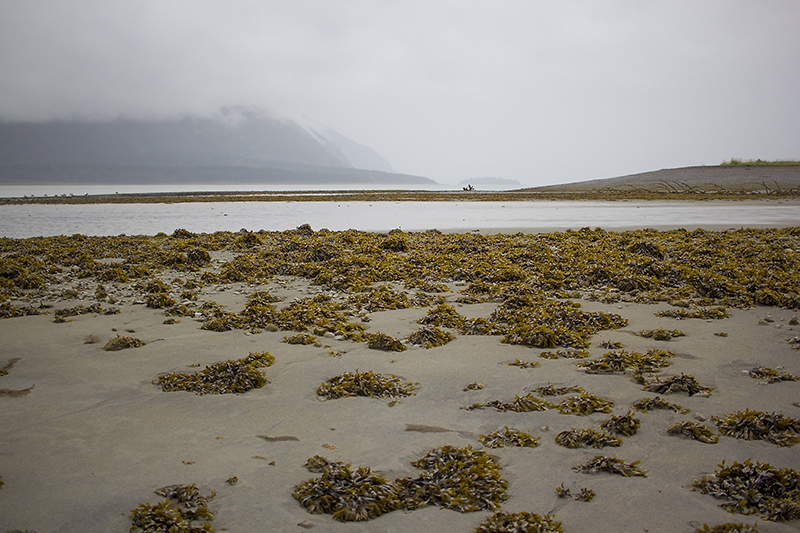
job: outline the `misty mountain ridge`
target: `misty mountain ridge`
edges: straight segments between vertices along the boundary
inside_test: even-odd
[[[216,118],[193,117],[149,121],[126,119],[98,122],[82,120],[64,120],[38,123],[28,122],[0,122],[0,183],[84,182],[95,183],[109,181],[120,183],[133,179],[135,183],[188,182],[195,170],[198,181],[213,181],[216,172],[221,182],[244,178],[247,182],[288,183],[433,183],[425,178],[393,173],[390,164],[374,150],[358,143],[335,131],[303,117],[300,121],[241,108],[226,108]]]

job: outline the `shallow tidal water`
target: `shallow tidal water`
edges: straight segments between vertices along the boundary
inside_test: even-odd
[[[15,205],[0,205],[0,236],[16,238],[79,234],[96,236],[170,233],[178,228],[199,232],[251,230],[284,231],[309,223],[313,229],[387,231],[398,228],[407,231],[423,230],[508,232],[525,231],[560,231],[585,227],[599,227],[610,230],[641,228],[669,229],[684,228],[725,229],[747,227],[777,227],[800,226],[800,205],[795,201],[723,201],[701,202],[663,201],[541,201],[537,202],[225,202],[157,204]]]

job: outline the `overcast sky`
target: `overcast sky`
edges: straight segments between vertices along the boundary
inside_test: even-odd
[[[381,153],[398,172],[422,175],[446,184],[484,175],[514,179],[530,186],[616,176],[671,167],[718,163],[732,157],[772,159],[800,157],[800,0],[561,0],[557,1],[511,0],[285,0],[0,0],[0,120],[45,120],[55,118],[152,118],[193,114],[211,115],[222,106],[239,105],[302,113]]]

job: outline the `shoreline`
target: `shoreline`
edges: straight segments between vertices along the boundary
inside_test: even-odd
[[[617,202],[634,201],[655,202],[659,201],[708,202],[719,202],[723,201],[744,202],[784,201],[800,202],[800,192],[794,190],[764,193],[754,192],[732,193],[638,192],[538,192],[521,189],[508,191],[482,190],[469,191],[453,190],[351,190],[321,191],[259,191],[169,192],[68,195],[9,197],[0,197],[0,205],[50,205],[188,203],[223,202],[395,202],[563,202],[598,201]]]

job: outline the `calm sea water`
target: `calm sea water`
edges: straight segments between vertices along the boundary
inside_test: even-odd
[[[423,230],[504,232],[529,231],[558,231],[588,227],[599,227],[610,230],[637,228],[673,229],[678,228],[724,229],[746,227],[777,227],[800,226],[800,205],[796,202],[661,202],[651,201],[587,202],[540,202],[242,202],[220,203],[56,205],[0,205],[0,236],[19,238],[73,234],[102,235],[170,233],[179,227],[193,232],[236,231],[241,229],[279,231],[295,228],[308,223],[313,229],[386,231],[397,228],[409,231]]]

